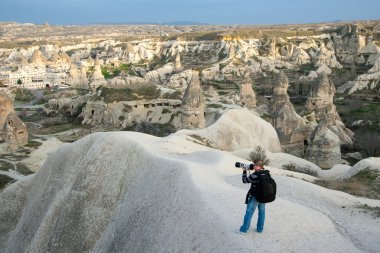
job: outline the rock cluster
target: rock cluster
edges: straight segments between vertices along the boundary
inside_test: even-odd
[[[329,125],[329,129],[335,133],[339,138],[341,142],[340,145],[345,145],[352,146],[353,142],[352,140],[353,134],[348,128],[346,128],[339,115],[333,102],[334,96],[336,91],[333,83],[330,77],[323,71],[315,83],[312,85],[306,104],[306,110],[305,114],[313,114],[317,122],[324,119],[327,109],[329,113],[334,115],[334,117],[330,117],[332,121]]]
[[[270,107],[270,112],[272,124],[276,130],[280,140],[282,148],[285,152],[301,157],[303,156],[304,148],[304,141],[306,138],[305,134],[306,127],[306,123],[304,119],[296,113],[293,105],[290,101],[289,96],[287,93],[289,83],[288,79],[282,70],[279,75],[278,80],[274,86],[274,91]]]

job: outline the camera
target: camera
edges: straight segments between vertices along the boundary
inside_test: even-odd
[[[247,170],[253,170],[254,166],[254,164],[246,164],[238,162],[236,162],[235,165],[235,167],[240,168]]]

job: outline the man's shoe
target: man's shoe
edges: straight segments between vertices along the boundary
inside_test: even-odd
[[[242,232],[244,231],[237,230],[236,233],[239,234],[247,235],[247,232]]]

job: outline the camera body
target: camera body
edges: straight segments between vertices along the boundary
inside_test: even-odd
[[[254,164],[246,164],[238,162],[236,162],[235,165],[235,167],[244,169],[245,170],[253,170],[254,168]]]

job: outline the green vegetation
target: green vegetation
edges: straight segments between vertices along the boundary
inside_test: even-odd
[[[175,128],[172,124],[168,123],[169,124],[164,124],[152,123],[148,121],[142,121],[138,123],[130,126],[123,130],[129,131],[133,131],[140,132],[160,137],[168,136],[170,134],[175,132]]]
[[[195,134],[191,134],[190,137],[191,137],[198,141],[199,142],[195,142],[201,144],[208,147],[212,147],[211,142],[206,138]]]
[[[133,88],[129,88],[117,89],[104,87],[100,87],[97,89],[102,91],[101,92],[100,96],[95,99],[97,100],[103,99],[104,102],[109,103],[116,101],[130,101],[142,99],[156,99],[160,97],[160,90],[157,86],[148,84],[144,85],[139,85]]]
[[[53,134],[63,132],[80,128],[82,128],[82,125],[78,124],[66,123],[65,124],[61,124],[53,125],[47,127],[41,128],[35,130],[34,133],[39,135],[48,134]]]
[[[17,88],[14,93],[15,93],[15,100],[18,101],[27,102],[32,101],[35,97],[35,96],[32,91],[24,88]]]
[[[137,99],[135,95],[131,94],[133,93],[133,90],[129,88],[121,89],[116,89],[103,87],[99,87],[98,90],[101,90],[101,93],[99,98],[102,98],[106,103],[110,103],[114,101],[128,101],[135,100]]]
[[[287,164],[284,164],[282,167],[282,169],[290,171],[302,173],[307,174],[312,176],[317,177],[317,173],[314,171],[308,168],[301,168],[303,169],[297,168],[297,166],[295,164],[291,163]]]
[[[134,92],[138,97],[142,97],[144,99],[155,99],[159,98],[161,93],[160,89],[157,86],[153,85],[147,84],[145,85],[139,85],[134,91]]]
[[[363,209],[370,212],[375,218],[380,218],[380,207],[373,207],[369,206],[366,204],[362,205],[355,206],[358,207],[356,208]]]
[[[20,174],[25,175],[29,175],[35,173],[29,169],[28,166],[22,163],[18,163],[17,166],[17,170]]]
[[[166,108],[165,108],[162,110],[162,114],[171,113],[172,111]]]
[[[14,180],[13,179],[9,177],[4,175],[0,175],[0,190],[6,187],[7,185],[12,183],[16,181]]]
[[[370,168],[366,168],[358,173],[354,176],[348,179],[344,180],[319,180],[315,182],[317,184],[323,187],[336,190],[342,191],[357,196],[370,198],[375,199],[380,199],[380,183],[379,179],[380,173],[375,170],[371,170]]]
[[[162,98],[167,99],[182,99],[183,94],[181,93],[183,92],[181,92],[177,90],[178,91],[176,91],[172,93],[164,93],[162,96]]]
[[[220,104],[207,104],[206,107],[209,108],[221,108],[224,106]]]
[[[14,169],[14,167],[10,162],[0,161],[0,170],[3,171],[9,171],[9,169]]]
[[[38,146],[42,145],[42,143],[37,141],[29,140],[28,144],[24,145],[25,147],[29,147],[33,148],[40,147]]]
[[[308,75],[310,71],[314,70],[314,68],[313,64],[309,63],[311,64],[304,64],[300,66],[298,72],[302,73],[306,75]]]

